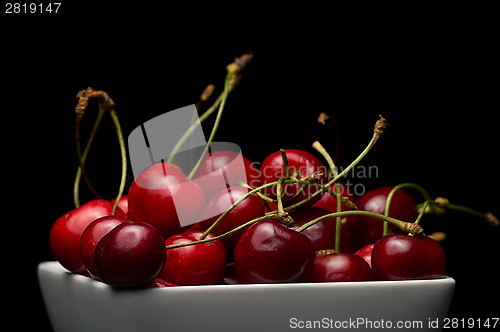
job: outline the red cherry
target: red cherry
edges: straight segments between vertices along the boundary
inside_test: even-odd
[[[410,236],[402,234],[392,234],[381,238],[376,243],[373,249],[372,256],[372,267],[377,277],[382,280],[432,279],[445,277],[445,254],[440,244],[431,238],[420,236]]]
[[[79,244],[81,236],[88,225],[96,219],[104,216],[108,216],[112,214],[113,205],[110,201],[102,200],[92,200],[65,214],[56,220],[51,229],[49,237],[50,245],[52,252],[55,257],[65,268],[74,273],[82,274],[86,274],[86,269],[80,254]],[[125,214],[118,208],[115,215],[125,217]]]
[[[226,265],[226,251],[220,239],[210,242],[171,249],[167,249],[167,257],[165,267],[160,273],[160,277],[179,285],[206,285],[217,284],[221,282],[223,277]],[[176,244],[189,243],[199,240],[204,231],[188,231],[182,233],[173,235],[165,240],[165,245],[167,246]],[[214,237],[211,233],[206,238],[210,239]]]
[[[312,270],[314,262],[314,251],[310,239],[305,235],[295,231],[273,220],[265,220],[249,226],[240,238],[236,246],[234,255],[235,267],[238,278],[242,283],[264,283],[297,282],[305,281],[308,277]]]
[[[128,196],[126,195],[122,195],[119,201],[118,206],[126,215],[128,212]],[[114,204],[116,202],[116,198],[113,198],[110,202]]]
[[[363,247],[354,253],[364,259],[369,265],[371,267],[372,267],[371,262],[371,257],[373,249],[373,248],[375,244],[373,243],[374,244],[370,244]]]
[[[317,223],[309,227],[303,231],[301,233],[309,237],[315,251],[323,249],[331,249],[335,248],[336,225],[336,221],[333,217],[332,219],[327,219]],[[296,229],[308,222],[324,215],[332,213],[331,211],[321,208],[313,206],[306,207],[301,207],[289,212],[289,215],[294,219],[295,223],[292,228]],[[344,253],[348,248],[347,243],[347,236],[344,228],[342,225],[341,232],[341,249]]]
[[[194,177],[195,181],[201,186],[204,191],[206,199],[209,199],[222,190],[226,188],[226,184],[232,187],[242,182],[246,183],[255,189],[261,185],[260,172],[256,166],[245,157],[234,151],[225,150],[223,151],[215,151],[208,154],[203,160]]]
[[[95,266],[94,253],[96,247],[99,241],[115,227],[122,223],[129,221],[129,220],[123,217],[113,216],[105,216],[107,217],[102,217],[95,220],[87,226],[81,237],[79,247],[81,257],[87,270],[93,278],[100,280]]]
[[[318,171],[325,171],[325,168],[321,161],[313,155],[305,151],[294,149],[285,150],[288,161],[291,176],[295,170],[298,172],[298,178],[304,178],[309,176]],[[286,172],[281,153],[277,151],[266,157],[261,166],[261,178],[264,185],[278,180],[282,177],[286,177]],[[283,197],[283,205],[289,205],[301,201],[307,198],[318,190],[315,186],[308,186],[298,194],[296,198],[293,198],[298,192],[301,187],[300,185],[290,184],[285,195]],[[264,189],[264,194],[276,200],[276,186]],[[320,199],[320,194],[306,204],[312,205]],[[325,177],[317,183],[323,184]],[[282,192],[283,192],[286,185],[282,185]]]
[[[227,232],[253,219],[263,216],[265,212],[264,206],[261,199],[258,195],[254,194],[244,200],[239,204],[225,216],[212,232],[216,236]],[[240,199],[250,191],[246,188],[237,186],[224,190],[215,195],[206,205],[200,217],[200,230],[207,230],[218,218],[221,214],[229,208],[232,204]],[[221,239],[226,248],[228,259],[232,260],[236,243],[245,230],[241,230]]]
[[[175,165],[167,163],[158,163],[149,167],[139,174],[132,184],[128,194],[128,199],[129,207],[128,216],[131,220],[145,222],[159,230],[164,238],[176,233],[180,232],[183,226],[187,226],[195,223],[204,205],[205,201],[203,190],[195,182],[188,180],[179,167]]]
[[[349,243],[354,251],[355,251],[366,245],[376,242],[383,234],[383,221],[373,217],[353,215],[348,217],[345,225],[349,239]],[[418,214],[415,201],[409,194],[402,190],[398,190],[393,197],[388,215],[393,218],[405,221],[412,222],[417,218]],[[356,201],[356,206],[361,210],[382,214],[385,214],[385,207],[388,196],[393,187],[382,187],[367,192]],[[389,225],[389,233],[401,233],[400,229],[390,224]]]
[[[332,254],[318,254],[316,257],[313,271],[310,278],[311,282],[342,282],[349,281],[353,282],[373,280],[373,274],[372,270],[366,261],[359,256],[354,254],[342,253],[338,254],[334,253]]]
[[[314,206],[326,209],[332,212],[337,212],[337,202],[335,197],[329,194],[324,194],[319,201],[314,204]],[[341,189],[341,196],[348,198],[351,202],[355,202],[355,195],[349,190],[345,184],[339,182]],[[341,206],[341,211],[348,211],[350,210],[343,202]],[[329,188],[335,191],[336,189],[336,183],[329,187]]]
[[[153,280],[163,268],[165,263],[166,250],[163,239],[159,231],[150,225],[145,223],[137,222],[125,222],[115,227],[97,243],[94,253],[94,257],[97,274],[102,281],[113,286],[135,286],[145,284]]]

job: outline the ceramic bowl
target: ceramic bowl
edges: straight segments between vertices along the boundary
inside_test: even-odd
[[[117,289],[83,276],[70,274],[58,262],[43,262],[38,265],[39,282],[49,316],[55,331],[107,331],[139,331],[143,332],[162,331],[216,331],[220,332],[267,331],[282,331],[320,329],[350,329],[359,331],[370,330],[402,329],[420,331],[437,331],[436,322],[440,327],[448,311],[456,282],[451,278],[428,280],[325,283],[256,284],[234,285],[189,286],[135,290]]]

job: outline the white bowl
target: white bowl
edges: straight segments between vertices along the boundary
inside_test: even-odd
[[[358,331],[394,329],[412,326],[414,331],[438,331],[433,324],[439,323],[440,328],[448,311],[455,287],[455,280],[448,277],[441,279],[388,282],[390,281],[327,283],[263,284],[197,286],[189,286],[135,290],[117,289],[83,276],[70,274],[58,262],[44,262],[38,265],[38,276],[47,311],[55,331],[138,331],[142,332],[159,331],[232,331],[285,331],[305,329],[331,329],[354,328]]]

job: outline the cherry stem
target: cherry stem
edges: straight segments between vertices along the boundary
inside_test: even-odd
[[[126,148],[120,124],[115,110],[114,109],[115,104],[106,92],[98,90],[94,90],[90,87],[85,90],[80,90],[77,96],[79,99],[76,109],[76,146],[79,166],[75,180],[73,194],[76,208],[80,206],[79,191],[80,180],[82,175],[86,181],[89,188],[97,198],[101,198],[94,189],[86,175],[84,164],[88,155],[90,147],[94,140],[97,131],[102,121],[105,112],[108,110],[113,121],[118,138],[120,147],[122,163],[122,173],[118,195],[112,210],[112,215],[115,215],[118,203],[123,193],[125,187],[127,164]],[[83,154],[81,153],[80,136],[81,121],[90,98],[96,98],[99,102],[99,112]]]
[[[337,171],[336,166],[333,160],[326,150],[319,141],[315,141],[312,145],[327,161],[329,165],[330,169],[334,177],[339,176]],[[339,215],[336,219],[336,226],[335,249],[335,253],[341,253],[340,238],[341,240],[341,218]],[[337,181],[335,184],[335,189],[337,205],[337,212],[341,212],[342,198],[341,193],[341,189],[340,185]]]
[[[122,131],[121,128],[120,123],[117,116],[116,112],[113,107],[110,111],[110,114],[114,123],[117,135],[119,141],[122,164],[121,177],[119,189],[112,211],[112,215],[115,215],[118,204],[122,196],[125,187],[127,168],[127,160],[126,149]]]
[[[219,217],[205,232],[201,235],[200,240],[202,240],[220,223],[223,218],[239,204],[244,200],[254,194],[261,190],[275,185],[279,183],[279,181],[275,181],[268,184],[263,185],[250,191],[235,202],[225,211]],[[268,214],[267,214],[263,217],[269,217],[272,215]]]
[[[197,162],[191,171],[187,178],[190,180],[193,178],[200,166],[210,147],[210,145],[214,138],[221,120],[223,109],[224,111],[225,104],[230,91],[229,84],[230,79],[234,72],[228,71],[225,82],[224,86],[224,90],[222,94],[222,99],[220,103],[219,108],[212,130],[206,145],[204,149]]]
[[[224,92],[219,95],[219,96],[210,108],[207,109],[199,118],[199,122],[196,121],[192,123],[190,127],[185,131],[183,135],[176,144],[172,150],[170,155],[167,159],[167,163],[171,163],[180,148],[191,135],[197,127],[198,127],[199,123],[203,123],[207,118],[215,112],[219,106],[224,96]]]
[[[82,155],[81,148],[80,137],[81,127],[81,123],[83,115],[83,110],[80,110],[81,113],[77,113],[76,122],[76,128],[75,132],[76,146],[77,156],[79,165],[77,171],[75,178],[73,189],[73,197],[75,206],[77,209],[80,205],[79,190],[81,177],[83,176],[88,188],[96,198],[101,198],[89,181],[84,165],[89,152],[91,146],[95,138],[96,133],[99,128],[105,113],[105,109],[99,108],[99,111],[85,148]]]
[[[295,231],[300,232],[317,223],[324,220],[332,218],[341,217],[352,215],[359,215],[372,217],[387,221],[392,224],[399,228],[406,233],[410,233],[416,235],[425,235],[422,228],[418,224],[407,222],[386,216],[372,212],[366,211],[341,211],[343,212],[338,212],[324,215],[313,220],[303,225]]]
[[[426,190],[421,186],[415,183],[403,183],[394,187],[388,195],[386,202],[385,210],[384,214],[385,216],[389,216],[389,212],[391,203],[394,196],[397,191],[401,189],[408,188],[416,190],[422,195],[426,202],[427,201],[432,201],[432,198]],[[383,226],[383,236],[387,235],[388,231],[388,224],[385,220]],[[418,220],[419,222],[422,217],[420,214],[417,220]]]
[[[327,214],[310,221],[299,228],[295,230],[300,232],[317,223],[327,219],[352,215],[361,215],[373,217],[388,221],[401,229],[405,232],[417,235],[425,235],[422,228],[417,224],[406,222],[372,212],[364,211],[344,211],[335,213]],[[166,246],[166,250],[215,241],[230,235],[247,227],[257,222],[268,219],[281,219],[281,216],[277,213],[267,215],[263,216],[251,220],[227,232],[212,238],[206,238],[209,232],[210,228],[206,230],[199,239],[200,240],[190,242]],[[266,188],[272,185],[276,185],[278,181],[262,186]],[[247,197],[243,197],[232,205],[236,205]],[[261,190],[264,189],[260,187],[255,189]],[[213,229],[215,223],[210,227]],[[218,222],[222,217],[222,216],[218,218]],[[227,213],[231,208],[226,211]]]
[[[334,155],[334,159],[337,159],[339,151],[340,145],[341,134],[340,131],[340,125],[338,121],[336,119],[324,112],[322,112],[318,117],[317,121],[322,124],[325,125],[327,120],[330,120],[335,126],[336,139],[334,152],[333,157]]]
[[[200,236],[199,240],[191,242],[177,244],[166,246],[166,250],[182,247],[199,244],[215,241],[230,235],[251,225],[257,222],[268,219],[279,219],[278,213],[273,215],[268,215],[259,217],[251,220],[227,232],[212,238],[206,238],[206,232]]]

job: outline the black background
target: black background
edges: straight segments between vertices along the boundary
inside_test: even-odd
[[[64,3],[58,15],[2,15],[2,86],[1,90],[4,211],[5,284],[18,288],[21,301],[10,300],[13,312],[37,317],[22,323],[40,327],[49,326],[36,278],[36,267],[39,262],[53,259],[48,244],[48,234],[53,221],[72,208],[72,185],[77,166],[74,145],[74,112],[77,91],[89,86],[107,91],[114,101],[125,135],[143,122],[171,110],[197,102],[199,95],[207,84],[215,84],[217,94],[222,91],[226,65],[235,57],[249,51],[254,52],[254,60],[247,70],[240,88],[230,95],[216,140],[238,143],[247,158],[258,162],[280,148],[299,148],[314,152],[310,145],[318,139],[332,152],[335,145],[333,124],[322,126],[315,121],[320,112],[328,112],[340,122],[341,136],[338,164],[345,167],[362,151],[371,138],[373,126],[380,113],[390,122],[389,130],[361,164],[378,168],[378,177],[364,178],[360,175],[349,180],[364,185],[367,190],[383,185],[395,185],[402,182],[416,182],[428,189],[432,196],[445,196],[453,202],[500,215],[498,204],[498,88],[498,54],[494,46],[493,24],[485,9],[457,8],[425,10],[397,8],[390,12],[378,7],[377,15],[369,8],[279,8],[229,8],[217,14],[198,8],[182,9],[165,7],[157,10],[141,6],[102,7],[87,2],[83,5]],[[488,227],[482,221],[462,214],[451,212],[441,218],[425,217],[422,223],[426,231],[443,230],[449,235],[443,244],[448,260],[447,274],[457,279],[456,293],[448,316],[460,318],[498,317],[498,273],[499,230]],[[110,118],[106,116],[88,160],[88,173],[99,193],[110,199],[116,195],[120,176],[119,148]],[[84,120],[83,136],[89,132],[98,107],[92,102]],[[92,198],[83,188],[82,199]],[[127,187],[133,178],[130,170]]]

